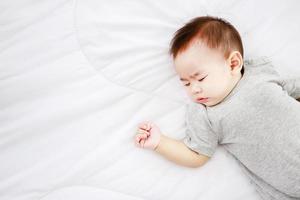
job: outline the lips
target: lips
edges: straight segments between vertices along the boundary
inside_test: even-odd
[[[208,98],[197,98],[197,102],[204,103],[206,103],[208,100]]]

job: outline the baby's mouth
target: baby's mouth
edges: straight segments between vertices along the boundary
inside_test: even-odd
[[[206,103],[207,102],[209,98],[197,98],[197,102],[204,103]]]

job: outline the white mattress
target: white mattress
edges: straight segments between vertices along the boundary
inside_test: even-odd
[[[158,124],[166,135],[179,139],[184,138],[184,107],[188,100],[175,74],[168,52],[168,45],[173,33],[187,21],[196,16],[209,14],[226,18],[239,29],[244,41],[246,57],[269,56],[274,62],[276,68],[285,76],[291,76],[300,72],[299,64],[300,28],[299,0],[278,1],[233,1],[167,0],[163,1],[137,0],[126,1],[114,0],[46,0],[42,1],[26,0],[21,1],[1,0],[0,5],[0,191],[0,200],[33,200],[37,199],[50,200],[70,199],[77,200],[90,199],[137,200],[143,199],[160,200],[172,199],[205,200],[225,199],[232,200],[252,200],[259,199],[253,187],[242,172],[235,160],[220,147],[213,158],[202,168],[193,169],[177,166],[151,151],[142,150],[134,146],[133,139],[137,124],[144,120],[150,120]]]

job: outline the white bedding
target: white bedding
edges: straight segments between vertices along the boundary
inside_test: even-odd
[[[185,168],[169,162],[153,152],[134,147],[133,138],[137,124],[144,120],[151,120],[158,124],[167,135],[179,139],[184,136],[184,106],[188,100],[173,70],[171,60],[168,54],[168,45],[173,33],[186,22],[195,16],[209,14],[224,17],[234,24],[240,31],[244,42],[246,57],[269,56],[274,62],[276,68],[286,77],[300,73],[299,63],[300,27],[299,0],[278,1],[251,1],[217,0],[207,1],[191,0],[187,2],[182,0],[167,0],[163,1],[137,0],[126,1],[114,0],[46,0],[42,1],[26,0],[21,1],[1,0],[0,5],[0,191],[0,200],[50,200],[71,199],[75,200],[92,199],[133,200],[145,199],[158,200],[172,199],[205,200],[225,199],[232,200],[252,200],[259,199],[254,189],[237,164],[223,149],[219,148],[215,155],[204,167],[196,169]]]

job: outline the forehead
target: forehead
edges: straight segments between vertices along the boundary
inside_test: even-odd
[[[179,53],[178,54],[174,60],[175,68],[176,72],[180,74],[187,75],[193,75],[193,73],[200,72],[207,70],[207,68],[210,68],[221,60],[224,59],[223,55],[220,51],[220,50],[208,48],[206,44],[200,41],[191,44],[185,49]]]

